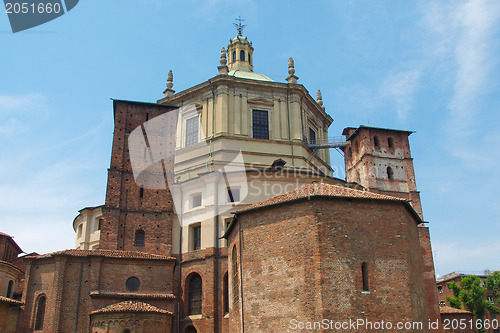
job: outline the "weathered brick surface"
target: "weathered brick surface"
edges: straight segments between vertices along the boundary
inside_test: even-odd
[[[96,257],[55,256],[54,257],[29,260],[26,278],[25,309],[21,326],[18,332],[28,332],[33,329],[36,302],[40,295],[45,295],[47,300],[43,332],[87,332],[89,325],[89,314],[93,311],[127,299],[138,299],[165,310],[174,312],[173,283],[173,267],[176,261],[168,260],[153,260],[122,258]],[[125,285],[127,279],[133,275],[140,280],[139,290],[130,292]],[[172,295],[168,297],[158,297],[165,294]]]
[[[423,330],[393,330],[401,332],[427,332],[428,314],[425,299],[425,284],[417,222],[402,203],[362,200],[328,199],[313,198],[309,201],[305,200],[243,213],[238,220],[241,227],[242,249],[241,253],[243,302],[231,307],[230,318],[230,332],[241,332],[241,315],[238,311],[243,308],[245,332],[292,331],[290,323],[293,319],[302,322],[316,322],[326,318],[337,322],[360,319],[373,321],[410,322],[423,322]],[[361,268],[363,262],[368,263],[370,292],[363,292]],[[239,250],[239,234],[237,225],[229,235],[229,258],[234,245]],[[356,332],[371,332],[371,329],[360,329]],[[336,331],[319,329],[313,331]]]
[[[147,121],[161,115],[168,117],[168,127],[164,129],[162,135],[167,135],[167,150],[173,150],[175,141],[175,130],[177,114],[174,107],[141,103],[114,101],[115,127],[114,131],[111,161],[108,173],[108,179],[106,201],[103,211],[104,222],[101,227],[100,249],[111,249],[146,252],[171,255],[172,251],[172,216],[174,212],[171,195],[165,177],[163,168],[160,163],[150,167],[141,175],[141,179],[149,178],[159,182],[165,189],[151,189],[145,186],[142,192],[134,177],[129,152],[128,137],[133,130],[143,125]],[[142,229],[145,233],[144,245],[135,245],[135,232]],[[173,153],[164,162],[166,171],[171,170],[173,163]]]

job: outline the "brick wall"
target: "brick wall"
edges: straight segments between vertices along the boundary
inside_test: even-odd
[[[417,224],[415,219],[403,204],[377,201],[314,198],[310,201],[300,201],[244,213],[238,218],[242,231],[242,250],[241,257],[242,269],[243,303],[231,308],[230,317],[230,332],[240,332],[238,307],[243,308],[245,332],[270,331],[293,331],[293,320],[300,322],[316,322],[325,319],[340,321],[363,319],[370,321],[422,322],[423,330],[398,330],[402,332],[427,332],[428,314],[425,298],[424,275]],[[364,261],[368,264],[369,290],[363,291],[361,266]],[[238,227],[234,227],[229,235],[230,251],[233,245],[238,245]],[[374,330],[363,328],[357,332],[370,332]]]
[[[159,186],[163,186],[163,189],[150,189],[146,183],[143,190],[134,178],[129,151],[128,138],[131,132],[145,123],[160,115],[166,115],[168,119],[168,126],[162,130],[162,135],[167,135],[165,149],[174,150],[177,113],[174,107],[153,104],[118,101],[114,101],[114,120],[115,124],[110,167],[108,171],[108,180],[105,206],[103,208],[103,214],[104,222],[101,227],[100,249],[114,249],[130,251],[137,251],[172,255],[172,236],[173,206],[172,201],[161,162],[152,165],[144,171],[138,179],[145,182],[150,181]],[[135,235],[137,230],[143,230],[145,235],[144,245],[135,245]],[[170,158],[165,160],[164,165],[167,171],[173,167],[173,153]],[[149,152],[145,153],[149,156]]]
[[[174,312],[173,283],[173,268],[175,261],[171,260],[155,260],[124,258],[112,258],[100,256],[87,256],[83,257],[69,256],[53,256],[53,257],[29,260],[26,278],[26,292],[23,299],[25,306],[20,332],[25,332],[33,328],[36,304],[39,295],[45,295],[47,300],[45,313],[44,328],[49,332],[75,332],[87,332],[89,323],[89,313],[100,308],[128,299],[137,299],[171,312]],[[140,280],[140,288],[136,291],[129,291],[126,286],[126,280],[133,275]],[[171,295],[165,298],[160,295]]]

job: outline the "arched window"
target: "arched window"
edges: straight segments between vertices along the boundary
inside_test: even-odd
[[[369,285],[368,268],[368,264],[365,262],[363,262],[361,266],[362,273],[363,291],[369,291]]]
[[[391,167],[387,167],[387,173],[388,179],[393,179],[394,175],[394,173]]]
[[[77,229],[77,238],[80,238],[82,235],[83,228],[83,224],[80,224]]]
[[[188,314],[191,315],[202,314],[202,280],[199,274],[195,274],[189,279],[188,296]]]
[[[393,148],[393,140],[390,136],[388,139],[388,146],[389,148]]]
[[[233,51],[232,56],[232,61],[233,63],[236,62],[236,51]]]
[[[8,282],[8,286],[7,293],[6,297],[9,298],[12,296],[13,284],[14,283],[13,280],[11,280]]]
[[[231,258],[232,264],[232,290],[233,304],[237,303],[239,299],[239,287],[238,268],[237,255],[236,244],[235,246],[234,244]]]
[[[197,331],[195,327],[191,326],[189,326],[189,328],[188,326],[184,332],[187,333],[197,333]]]
[[[228,273],[226,272],[225,276],[224,274],[223,285],[223,305],[224,313],[228,313],[229,311],[229,292],[228,288],[229,286],[229,282]]]
[[[145,240],[145,232],[142,230],[137,230],[135,234],[135,245],[142,246],[144,246]]]
[[[378,136],[374,136],[374,145],[375,147],[379,147],[380,145],[380,144]]]
[[[124,329],[122,333],[130,333],[132,332],[128,329]]]
[[[245,61],[245,52],[246,51],[242,50],[240,52],[240,61]]]
[[[38,299],[36,307],[35,324],[35,330],[43,330],[44,319],[46,302],[46,296],[42,296]]]
[[[248,57],[248,61],[251,65],[252,63],[251,58],[251,54],[249,52]]]

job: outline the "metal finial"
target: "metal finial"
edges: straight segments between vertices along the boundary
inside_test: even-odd
[[[246,20],[242,19],[241,20],[241,16],[238,16],[240,17],[234,20],[239,21],[239,23],[232,23],[237,27],[238,35],[238,36],[242,36],[242,31],[245,26],[246,28],[246,25],[242,25],[242,22]]]

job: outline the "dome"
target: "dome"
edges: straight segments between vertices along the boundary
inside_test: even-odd
[[[251,44],[248,41],[247,37],[245,36],[239,35],[235,37],[231,40],[232,43],[239,42],[243,43],[247,43]]]
[[[228,75],[240,78],[241,78],[264,81],[274,82],[273,80],[265,75],[258,73],[247,71],[236,69],[229,72]]]

